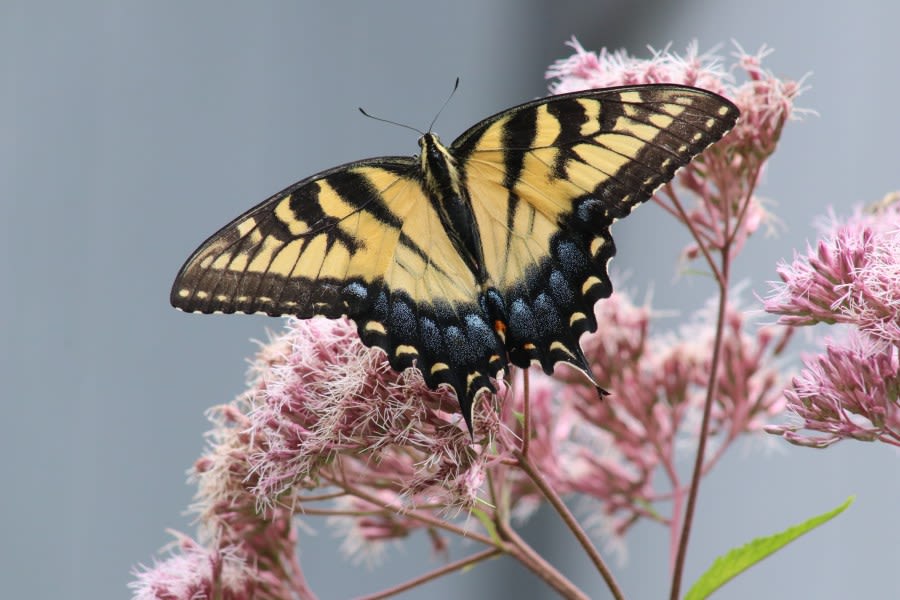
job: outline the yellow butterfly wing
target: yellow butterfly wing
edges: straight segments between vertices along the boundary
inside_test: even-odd
[[[616,252],[609,226],[646,200],[682,166],[732,128],[739,114],[733,103],[707,91],[675,85],[647,85],[586,91],[545,98],[504,111],[472,127],[452,144],[451,150],[463,170],[484,250],[485,267],[507,310],[505,345],[512,363],[524,367],[536,359],[548,374],[559,360],[575,365],[590,375],[578,342],[580,334],[597,329],[592,305],[612,292],[606,265]]]
[[[356,162],[332,169],[297,183],[252,208],[205,241],[184,264],[171,290],[171,304],[188,312],[258,313],[301,317],[347,315],[356,321],[361,338],[367,345],[384,347],[394,368],[400,370],[416,361],[432,388],[443,382],[464,388],[458,375],[484,356],[503,356],[502,346],[491,337],[487,323],[472,315],[477,296],[475,279],[448,238],[423,189],[418,163],[411,158],[393,157]],[[478,352],[459,353],[461,345]]]

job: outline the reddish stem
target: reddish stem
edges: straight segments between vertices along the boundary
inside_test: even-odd
[[[557,570],[532,549],[499,518],[494,519],[504,540],[510,542],[500,545],[492,538],[462,528],[418,510],[395,506],[372,495],[344,480],[323,476],[325,480],[345,490],[349,494],[386,509],[394,511],[432,526],[482,543],[490,547],[485,552],[504,552],[515,558],[564,597],[576,600],[588,600],[586,596]],[[433,574],[425,574],[426,580],[433,578]]]
[[[672,184],[668,183],[664,188],[666,193],[671,200],[680,218],[686,227],[687,227],[697,243],[700,250],[713,273],[713,276],[717,282],[721,282],[723,277],[716,264],[703,242],[701,235],[694,226],[687,213],[674,191]]]
[[[447,564],[401,584],[381,591],[377,593],[359,597],[359,600],[378,600],[390,597],[411,589],[443,576],[502,554],[503,550],[496,548],[489,548],[466,558]]]
[[[710,254],[695,236],[707,262],[716,275],[716,279],[719,289],[719,299],[714,342],[707,388],[697,448],[681,533],[673,567],[672,583],[670,600],[678,600],[699,487],[699,482],[703,475],[704,459],[712,409],[717,383],[719,362],[724,334],[731,260],[731,244],[734,238],[733,232],[729,230],[729,217],[728,204],[725,203],[723,225],[725,229],[723,237],[724,243],[720,250],[721,260],[721,269],[717,267]],[[752,191],[752,187],[744,199],[744,203],[749,203]],[[745,214],[742,209],[739,214]],[[695,229],[691,228],[692,235]]]
[[[580,590],[539,554],[509,526],[505,520],[497,520],[498,533],[505,541],[510,542],[506,546],[506,551],[527,567],[555,590],[563,597],[572,600],[589,600],[588,596]]]
[[[519,466],[529,477],[556,511],[576,538],[602,576],[610,590],[616,600],[624,600],[624,596],[612,573],[603,560],[576,519],[554,489],[547,483],[527,457],[516,451],[515,455],[519,462]]]
[[[419,510],[394,505],[384,501],[347,482],[328,477],[323,475],[322,478],[336,486],[343,488],[350,494],[373,504],[425,523],[432,526],[458,535],[465,538],[471,539],[492,547],[496,546],[493,540],[486,536],[464,529],[446,521],[432,516]]]

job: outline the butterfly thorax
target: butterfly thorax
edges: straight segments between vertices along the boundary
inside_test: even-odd
[[[421,148],[420,163],[425,191],[456,249],[465,260],[478,282],[484,284],[486,280],[482,247],[470,199],[463,183],[463,177],[452,154],[440,141],[436,134],[428,132],[418,141]]]

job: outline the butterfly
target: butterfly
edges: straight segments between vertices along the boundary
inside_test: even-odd
[[[616,252],[609,226],[646,200],[679,169],[733,126],[740,112],[731,102],[713,93],[680,85],[656,84],[590,90],[547,97],[504,110],[475,124],[446,147],[430,129],[419,140],[419,156],[379,157],[348,163],[305,178],[253,207],[207,239],[187,260],[174,281],[170,302],[181,310],[204,313],[233,312],[353,319],[363,344],[384,349],[392,369],[418,368],[431,389],[447,383],[455,390],[465,422],[472,432],[472,406],[480,393],[496,391],[491,379],[511,366],[526,367],[536,362],[550,375],[558,362],[570,364],[594,380],[579,343],[580,334],[598,329],[592,306],[613,292],[606,266]]]

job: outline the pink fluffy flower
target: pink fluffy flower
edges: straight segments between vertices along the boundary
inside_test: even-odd
[[[897,399],[900,394],[900,365],[897,346],[880,342],[855,330],[839,342],[827,342],[824,353],[805,359],[805,368],[801,374],[793,379],[791,387],[785,391],[789,408],[794,417],[794,422],[784,425],[767,427],[768,431],[782,436],[788,441],[800,445],[822,448],[844,439],[854,439],[860,441],[879,441],[900,447],[900,406]],[[809,434],[797,433],[801,429],[809,430]]]
[[[134,591],[134,600],[183,600],[218,597],[224,600],[252,600],[254,596],[254,579],[253,568],[249,565],[239,549],[232,547],[208,549],[187,537],[179,535],[178,539],[180,552],[149,568],[145,568],[137,572],[137,579],[129,585]]]
[[[194,600],[218,598],[224,600],[315,600],[316,596],[302,582],[271,572],[267,572],[254,562],[259,557],[248,555],[243,545],[216,544],[206,545],[177,533],[178,552],[151,567],[140,568],[136,572],[136,580],[130,583],[134,600]]]
[[[273,362],[263,361],[257,365],[257,382],[249,392],[251,435],[261,435],[267,440],[265,449],[249,458],[258,480],[256,492],[262,501],[273,504],[285,490],[317,487],[321,480],[332,481],[353,474],[353,485],[381,489],[388,485],[405,498],[467,507],[476,500],[469,479],[470,472],[485,456],[473,449],[470,436],[461,420],[455,395],[447,389],[429,390],[418,371],[393,372],[382,350],[364,347],[357,335],[355,326],[347,320],[291,320],[288,331],[276,344],[285,350],[280,360]],[[484,396],[475,406],[476,433],[491,434],[496,420],[492,399]]]
[[[292,524],[291,497],[283,497],[281,503],[267,510],[258,510],[258,498],[253,491],[256,481],[248,458],[266,445],[264,437],[248,435],[249,421],[244,413],[248,407],[239,402],[214,408],[209,414],[216,426],[211,433],[208,451],[195,463],[192,476],[199,486],[192,509],[199,521],[199,541],[178,535],[178,552],[168,559],[138,573],[138,580],[133,584],[136,599],[190,600],[220,597],[232,600],[313,600],[315,596],[308,587],[296,556],[296,532]]]
[[[792,325],[832,324],[839,323],[849,326],[849,332],[840,339],[827,341],[824,352],[804,359],[805,369],[786,392],[789,410],[796,416],[792,423],[768,429],[796,444],[823,447],[843,439],[876,440],[900,446],[900,381],[897,356],[900,345],[900,209],[896,202],[885,202],[876,212],[858,212],[842,223],[833,216],[815,247],[777,268],[782,282],[775,283],[765,305],[768,312],[779,315],[780,322]],[[802,428],[811,431],[810,435],[798,433]]]
[[[780,316],[780,322],[792,325],[810,325],[818,322],[853,324],[869,334],[894,343],[900,342],[900,208],[896,202],[875,213],[859,212],[845,222],[840,222],[833,216],[822,237],[805,255],[797,255],[791,263],[783,263],[777,268],[782,283],[775,284],[765,304],[766,311]]]
[[[727,72],[722,66],[720,60],[714,54],[700,54],[696,43],[689,45],[685,54],[680,56],[667,50],[653,51],[651,59],[643,59],[628,55],[624,50],[611,51],[603,47],[598,53],[584,49],[576,38],[566,43],[576,51],[572,56],[556,61],[546,72],[547,77],[557,80],[550,87],[552,93],[559,94],[589,89],[626,85],[657,83],[678,83],[698,87],[724,95]]]

